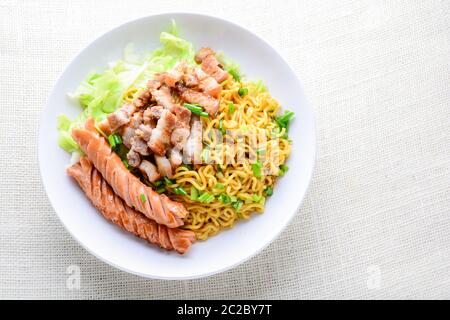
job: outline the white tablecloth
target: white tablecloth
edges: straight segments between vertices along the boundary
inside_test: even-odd
[[[450,0],[378,1],[374,0],[298,1],[112,1],[30,1],[0,0],[0,298],[271,298],[450,298]],[[318,136],[317,166],[310,190],[298,215],[277,240],[264,251],[246,263],[230,271],[204,279],[181,282],[148,280],[119,271],[94,258],[78,245],[63,228],[47,199],[40,180],[37,158],[37,134],[38,120],[48,94],[59,74],[79,50],[107,30],[130,19],[159,12],[188,10],[219,15],[241,24],[267,39],[288,61],[300,77],[316,113]],[[80,267],[81,281],[79,289],[67,286],[67,268],[71,265]]]

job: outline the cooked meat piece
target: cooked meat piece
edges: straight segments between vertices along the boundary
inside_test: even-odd
[[[143,114],[143,118],[144,124],[151,125],[155,124],[160,117],[161,117],[161,112],[165,109],[161,106],[153,106],[153,107],[146,109]]]
[[[153,80],[149,80],[147,83],[147,87],[150,91],[152,94],[153,90],[156,90],[160,88],[162,84],[161,81],[159,81],[155,79]]]
[[[133,99],[133,105],[137,108],[143,108],[147,106],[150,102],[151,98],[151,94],[148,88],[145,88],[145,89],[138,93],[137,97]]]
[[[142,139],[147,142],[150,140],[152,129],[150,125],[147,125],[141,124],[135,132],[136,136]]]
[[[131,118],[130,121],[129,126],[130,126],[135,129],[137,129],[143,122],[143,111],[139,111],[141,112],[135,112]]]
[[[211,55],[207,57],[203,61],[201,66],[203,71],[204,71],[211,76],[219,83],[221,83],[226,80],[229,76],[229,74],[225,71],[219,67],[219,63],[216,58],[215,56]]]
[[[72,136],[89,159],[110,185],[118,196],[119,196],[130,206],[143,213],[149,218],[154,220],[169,227],[177,227],[183,225],[183,218],[187,216],[187,211],[181,203],[174,202],[164,195],[160,195],[144,184],[126,168],[117,154],[112,151],[105,138],[98,133],[95,128],[93,119],[89,118],[85,124],[85,128],[74,128],[72,131]]]
[[[107,135],[109,135],[116,131],[121,127],[130,122],[130,118],[136,110],[136,107],[132,104],[125,104],[119,109],[112,113],[107,116],[107,118],[100,122],[98,126],[99,126],[100,130]]]
[[[215,115],[218,109],[219,105],[219,100],[207,94],[193,90],[177,82],[177,88],[180,94],[181,98],[189,103],[198,104],[204,108],[211,116]]]
[[[199,85],[199,79],[192,73],[186,73],[182,76],[182,80],[186,86],[191,88]]]
[[[156,128],[152,132],[152,134],[148,145],[153,152],[157,155],[162,156],[164,155],[167,149],[170,144],[170,139],[172,131],[176,123],[176,118],[171,112],[167,110],[163,110],[161,113],[161,117],[158,121]]]
[[[182,78],[188,67],[187,63],[185,61],[181,61],[177,63],[176,63],[174,67],[168,71],[163,73],[157,74],[155,77],[155,79],[165,84],[170,87],[175,87],[176,82],[180,81]]]
[[[212,49],[207,47],[202,47],[204,48],[199,49],[195,56],[195,61],[199,64],[200,64],[205,60],[207,56],[213,55],[214,57],[215,53]]]
[[[168,150],[168,155],[169,161],[171,165],[173,170],[174,170],[182,164],[183,157],[182,156],[180,149],[174,148],[172,148]]]
[[[133,150],[138,153],[144,156],[146,156],[150,154],[148,148],[147,142],[142,138],[136,135],[132,138],[131,139],[131,150]]]
[[[191,120],[191,131],[188,139],[185,145],[184,150],[184,155],[183,155],[185,163],[200,164],[201,163],[202,141],[202,125],[200,120],[197,116],[193,116]]]
[[[171,138],[171,143],[173,147],[179,150],[183,150],[183,149],[190,134],[190,131],[188,127],[182,126],[181,127],[177,127],[172,131]],[[177,126],[178,124],[180,122],[177,122]]]
[[[170,179],[173,175],[173,173],[170,161],[164,156],[159,156],[155,155],[155,161],[159,172],[162,176],[166,176]]]
[[[160,105],[171,112],[173,108],[175,103],[173,98],[169,87],[165,85],[163,85],[157,90],[153,90],[152,93],[153,97],[159,105]]]
[[[155,165],[149,161],[145,160],[143,160],[139,166],[140,171],[145,175],[150,182],[154,182],[160,179],[161,177]]]
[[[219,83],[223,82],[228,78],[229,74],[221,68],[221,66],[215,55],[215,53],[212,49],[208,48],[202,48],[196,53],[195,59],[197,63],[201,63],[201,67],[204,72],[211,76]]]
[[[212,96],[217,99],[220,95],[222,88],[222,87],[215,79],[211,77],[207,77],[200,82],[199,87],[200,90]]]
[[[123,143],[126,147],[130,149],[131,147],[131,140],[135,135],[135,129],[129,126],[125,126],[121,131],[121,134]]]
[[[191,111],[188,109],[178,104],[175,104],[172,112],[176,117],[178,122],[187,127],[189,127],[189,125],[191,117]]]
[[[128,163],[131,167],[135,167],[135,168],[139,166],[141,162],[141,158],[138,152],[137,152],[132,149],[127,153],[127,159]]]
[[[86,157],[82,157],[79,162],[73,165],[67,169],[67,173],[76,180],[81,188],[92,203],[100,212],[105,218],[123,229],[149,242],[167,250],[174,250],[181,254],[187,252],[194,241],[195,243],[195,237],[194,232],[175,228],[171,229],[164,225],[159,224],[143,215],[130,207],[118,196],[114,192],[110,186],[103,178],[99,172]],[[169,211],[171,208],[162,206]]]

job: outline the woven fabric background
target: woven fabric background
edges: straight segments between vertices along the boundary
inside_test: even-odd
[[[0,0],[0,298],[135,298],[139,299],[210,298],[284,298],[288,299],[313,298],[450,298],[450,0],[434,0],[238,1],[113,1],[32,1]],[[58,76],[79,50],[95,38],[116,25],[140,16],[167,11],[194,11],[218,15],[239,23],[267,39],[288,61],[297,73],[315,110],[318,134],[318,155],[314,178],[300,212],[278,239],[259,255],[233,270],[204,279],[188,281],[161,281],[145,279],[116,270],[91,256],[72,239],[62,226],[47,199],[40,180],[37,158],[37,126],[47,96]],[[67,268],[72,265],[80,266],[81,287],[71,290],[66,286]]]

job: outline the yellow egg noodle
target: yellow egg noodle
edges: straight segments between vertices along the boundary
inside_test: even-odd
[[[203,163],[192,166],[183,165],[176,169],[173,179],[174,183],[168,189],[171,198],[184,204],[189,212],[183,228],[193,230],[199,240],[205,240],[223,229],[232,227],[239,219],[249,219],[253,212],[263,212],[267,188],[273,188],[277,177],[281,174],[280,166],[284,164],[291,151],[291,143],[287,136],[285,127],[280,129],[275,119],[280,110],[280,105],[263,87],[260,82],[249,82],[243,83],[230,79],[223,84],[217,116],[213,118],[202,118],[204,149],[202,153]],[[131,88],[124,94],[124,101],[131,101],[138,90]],[[173,188],[181,187],[189,193],[182,195],[173,193]],[[255,175],[254,165],[256,161],[260,166],[261,174]],[[249,91],[243,95],[238,94],[241,87]],[[202,196],[207,201],[200,201]]]

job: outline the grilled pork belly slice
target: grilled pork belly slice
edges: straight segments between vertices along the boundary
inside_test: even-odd
[[[179,93],[181,98],[189,103],[197,104],[204,108],[206,112],[212,116],[216,115],[219,105],[219,100],[208,94],[191,89],[180,83],[177,83],[176,87]]]
[[[203,71],[214,78],[219,84],[226,80],[229,76],[228,72],[224,71],[221,67],[220,63],[217,59],[213,50],[209,48],[201,48],[197,53],[195,57],[195,61],[200,64]]]
[[[147,160],[144,160],[140,163],[139,168],[140,170],[150,182],[154,182],[160,179],[161,178],[161,174],[158,172],[157,168],[154,164]]]
[[[86,157],[82,157],[79,162],[73,165],[67,169],[67,173],[75,179],[88,198],[104,217],[121,228],[149,242],[167,250],[174,250],[181,254],[186,253],[195,241],[195,236],[192,231],[170,228],[164,225],[159,224],[143,215],[130,207],[118,196],[115,193],[99,172]],[[170,205],[162,208],[166,210],[170,210]]]
[[[158,121],[155,129],[153,129],[148,145],[153,152],[157,155],[162,156],[166,153],[167,149],[170,145],[170,140],[171,134],[176,124],[176,118],[170,111],[166,110],[162,110],[160,119]]]
[[[201,163],[202,141],[202,124],[198,116],[192,116],[191,123],[191,129],[189,137],[185,145],[184,150],[184,162],[187,163],[197,164]]]

